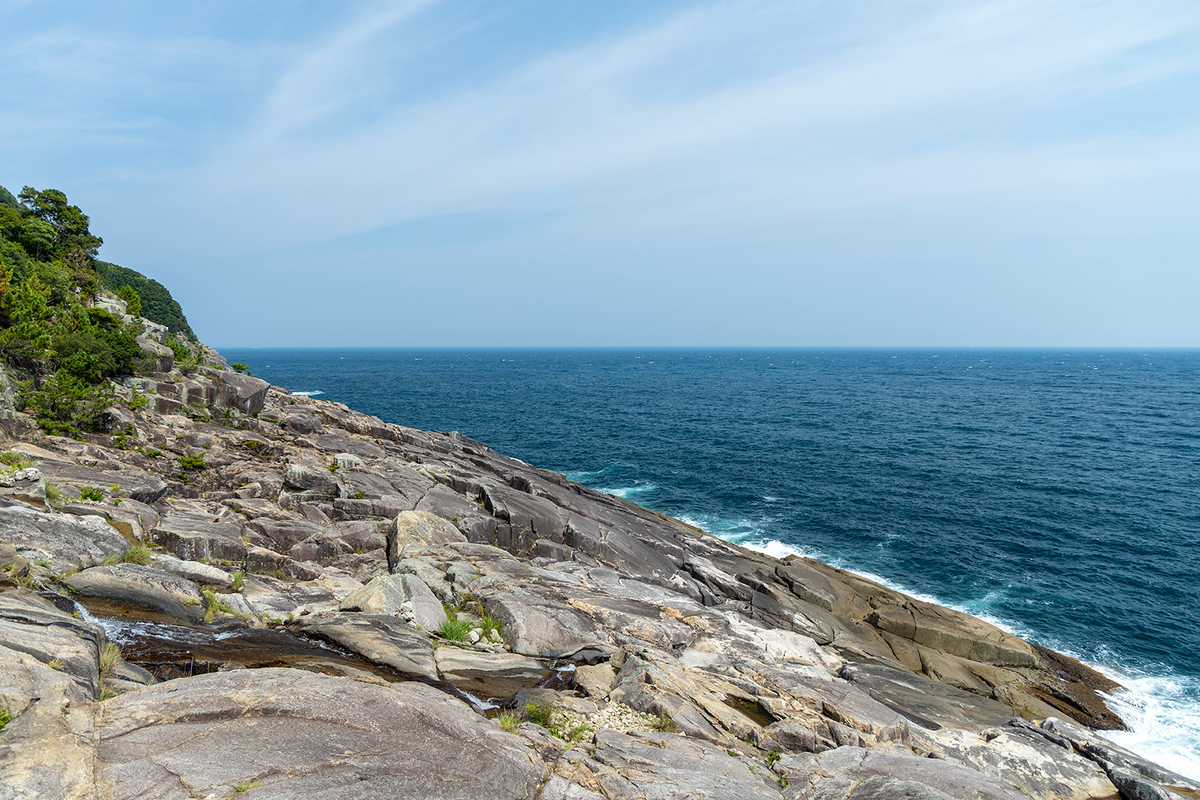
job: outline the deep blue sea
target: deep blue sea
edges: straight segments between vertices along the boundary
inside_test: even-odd
[[[223,355],[250,365],[254,374],[293,391],[318,393],[389,421],[423,429],[456,430],[537,466],[563,472],[581,483],[687,520],[720,537],[779,555],[796,552],[859,572],[918,596],[963,610],[1099,667],[1128,686],[1111,703],[1135,730],[1112,738],[1196,779],[1200,771],[1200,353],[1164,351],[803,350],[661,349],[579,350],[293,350],[229,349]]]

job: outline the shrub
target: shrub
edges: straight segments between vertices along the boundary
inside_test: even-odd
[[[23,409],[32,413],[41,427],[47,434],[80,437],[84,431],[101,432],[104,411],[116,401],[115,395],[109,384],[90,385],[78,377],[65,371],[60,371],[44,382],[39,390],[26,385],[21,391],[19,402]]]
[[[505,731],[512,731],[521,721],[521,717],[516,713],[510,710],[503,710],[495,717]]]
[[[252,375],[249,366],[242,362],[236,362],[230,365],[230,368],[239,373],[248,375]]]
[[[80,499],[85,501],[100,502],[103,500],[103,491],[95,487],[81,487],[80,492]]]
[[[183,470],[203,470],[207,465],[204,458],[197,456],[193,456],[185,455],[180,457],[180,465]]]
[[[121,559],[124,563],[130,563],[144,566],[149,564],[151,555],[151,550],[146,544],[138,544],[131,547],[122,554]]]

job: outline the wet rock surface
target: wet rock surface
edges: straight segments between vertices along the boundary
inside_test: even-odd
[[[401,427],[210,365],[189,376],[170,371],[131,380],[151,399],[143,408],[118,408],[123,438],[92,436],[84,442],[42,435],[28,425],[9,425],[24,438],[3,445],[32,463],[0,479],[0,700],[9,718],[0,730],[0,797],[227,797],[858,798],[1053,798],[1057,800],[1196,796],[1200,785],[1113,745],[1095,732],[1122,724],[1100,697],[1116,685],[1079,663],[977,621],[809,559],[778,560],[722,542],[680,522],[500,454],[466,437]]]

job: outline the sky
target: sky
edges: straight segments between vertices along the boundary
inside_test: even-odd
[[[201,339],[214,346],[792,346],[1200,347],[1200,5],[1194,2],[1062,0],[818,0],[695,2],[612,0],[397,0],[380,4],[309,2],[0,2],[0,186],[61,189],[92,218],[92,230],[106,240],[100,256],[158,279],[174,293]]]

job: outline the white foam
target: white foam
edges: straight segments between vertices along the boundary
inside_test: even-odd
[[[638,495],[658,489],[656,485],[651,483],[643,483],[632,486],[622,487],[614,487],[598,488],[597,491],[614,496],[625,499],[635,495]]]
[[[292,396],[307,396],[309,397],[324,394],[324,392],[319,390],[314,390],[312,391],[297,391],[291,392]]]

